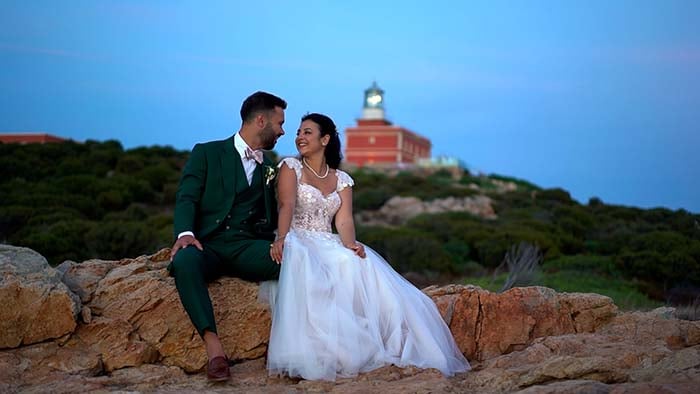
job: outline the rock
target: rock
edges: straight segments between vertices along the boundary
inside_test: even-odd
[[[514,392],[518,394],[607,394],[611,391],[611,386],[597,381],[585,380],[566,380],[568,381],[554,382],[545,386],[534,386]]]
[[[188,377],[180,368],[172,366],[166,366],[147,364],[139,367],[125,368],[114,371],[110,376],[108,383],[111,388],[116,388],[129,387],[133,390],[142,391],[153,391],[166,384],[170,384],[187,381]]]
[[[573,323],[576,332],[593,332],[599,327],[608,322],[617,314],[617,308],[609,297],[599,295],[592,293],[559,293],[558,296],[559,301],[568,311]]]
[[[633,381],[633,372],[659,361],[671,353],[667,348],[652,343],[644,346],[635,346],[623,338],[615,339],[593,333],[584,333],[548,337],[538,339],[530,346],[523,350],[496,357],[485,362],[481,369],[471,374],[475,382],[504,391],[512,392],[520,389],[527,393],[556,392],[545,388],[551,385],[564,392],[578,392],[587,393],[592,387],[597,391],[608,392],[613,385]]]
[[[43,342],[0,350],[0,392],[70,393],[87,391],[106,392],[232,392],[236,393],[305,392],[457,393],[646,393],[665,392],[694,393],[700,391],[700,322],[679,320],[669,308],[645,312],[618,313],[610,298],[595,294],[558,293],[543,287],[514,288],[498,295],[474,286],[452,285],[423,289],[433,298],[459,345],[472,363],[473,371],[446,378],[437,371],[387,366],[355,377],[329,382],[308,381],[267,375],[264,358],[270,327],[270,311],[257,301],[258,285],[233,278],[222,278],[209,285],[216,313],[218,328],[228,356],[239,360],[231,369],[232,380],[213,386],[202,372],[206,361],[203,344],[183,310],[172,279],[165,270],[169,253],[166,249],[153,255],[115,261],[90,260],[82,264],[66,262],[59,271],[47,269],[34,254],[15,249],[3,256],[25,253],[11,262],[30,260],[28,264],[3,265],[3,284],[13,278],[17,288],[60,288],[57,278],[63,277],[82,298],[81,322],[75,322],[75,310],[63,310],[77,328]],[[44,293],[31,293],[35,300],[43,300]],[[30,330],[25,337],[37,335]]]
[[[117,266],[100,280],[89,306],[93,314],[107,318],[99,323],[113,327],[109,331],[122,333],[121,347],[100,348],[108,365],[107,359],[121,359],[120,354],[132,347],[142,354],[138,358],[121,365],[138,366],[152,358],[151,349],[155,351],[163,364],[178,366],[189,372],[201,371],[206,366],[206,354],[202,342],[181,305],[173,280],[164,268],[150,271],[149,264],[143,261],[134,260]],[[217,321],[217,328],[228,356],[233,359],[249,359],[264,355],[269,337],[270,317],[267,306],[257,302],[258,285],[233,278],[221,278],[209,286]],[[102,340],[92,339],[86,342],[91,347]],[[124,339],[133,338],[127,347]]]
[[[700,321],[688,321],[665,317],[665,314],[659,314],[653,311],[649,313],[639,312],[632,312],[623,314],[615,317],[611,324],[599,331],[602,333],[617,337],[629,338],[633,338],[640,343],[646,343],[658,341],[662,341],[668,346],[673,349],[679,349],[684,347],[700,345]]]
[[[94,320],[89,324],[81,326],[67,345],[78,348],[89,348],[99,353],[103,362],[105,370],[109,372],[117,369],[132,366],[136,366],[157,361],[159,356],[153,344],[143,341],[134,330],[130,323],[121,319],[111,319],[102,317]]]
[[[386,201],[380,209],[375,211],[363,211],[355,215],[356,221],[361,224],[369,226],[393,226],[402,225],[412,218],[421,214],[426,213],[434,214],[446,212],[468,212],[476,216],[488,219],[493,219],[497,218],[489,197],[481,195],[460,198],[450,197],[425,202],[415,197],[407,197],[395,196]]]
[[[448,285],[440,288],[432,287],[423,290],[432,297],[450,328],[459,346],[469,360],[483,360],[528,347],[536,338],[580,332],[591,332],[613,318],[618,309],[609,297],[593,294],[575,294],[559,293],[544,287],[514,288],[500,294],[490,292],[474,286]]]
[[[91,310],[88,306],[83,306],[80,313],[82,321],[87,324],[91,323],[92,319],[92,315]]]
[[[79,264],[72,261],[65,261],[56,268],[61,274],[62,281],[76,294],[80,297],[82,303],[86,303],[90,301],[98,283],[118,262],[114,261],[105,261],[93,259]]]
[[[0,352],[0,382],[5,382],[17,387],[31,382],[50,381],[70,375],[95,376],[102,372],[102,364],[98,353],[92,351],[88,348],[62,347],[53,342],[40,343]]]
[[[694,346],[689,348],[681,349],[679,351],[670,353],[658,362],[654,364],[647,364],[641,369],[633,373],[634,381],[650,382],[661,378],[665,378],[669,381],[700,381],[700,346]]]
[[[0,245],[0,302],[3,307],[0,310],[0,349],[31,344],[63,336],[70,333],[75,329],[77,316],[80,310],[80,299],[70,291],[60,279],[58,272],[49,266],[45,258],[28,248]]]
[[[59,265],[56,269],[61,274],[61,279],[72,291],[78,295],[83,303],[87,303],[91,301],[93,295],[96,290],[99,283],[110,271],[119,266],[128,265],[136,261],[151,270],[165,268],[169,261],[170,249],[161,249],[161,250],[154,254],[149,256],[140,256],[135,259],[124,259],[116,261],[110,261],[95,259],[88,260],[79,264],[68,260]]]

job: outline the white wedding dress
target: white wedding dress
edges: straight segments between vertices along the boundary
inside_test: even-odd
[[[297,177],[297,199],[290,230],[285,239],[279,282],[266,282],[261,288],[261,295],[270,302],[272,310],[272,324],[267,363],[270,375],[280,374],[312,380],[334,380],[338,377],[352,377],[388,364],[403,366],[413,365],[422,368],[436,368],[446,375],[469,370],[470,366],[458,348],[449,330],[431,299],[393,270],[381,256],[365,245],[367,257],[362,259],[343,246],[338,235],[331,232],[331,221],[341,205],[339,191],[354,184],[348,173],[337,170],[337,190],[326,196],[313,186],[300,182],[302,165],[296,158],[288,158],[279,163],[293,168]]]

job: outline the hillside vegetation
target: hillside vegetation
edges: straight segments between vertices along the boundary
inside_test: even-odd
[[[644,209],[606,204],[596,197],[582,205],[561,189],[542,189],[525,181],[499,176],[475,176],[465,170],[456,176],[445,171],[425,175],[403,172],[394,175],[364,170],[350,171],[356,181],[354,203],[356,210],[374,210],[394,195],[413,196],[426,200],[451,196],[488,195],[492,200],[498,219],[486,220],[464,213],[447,213],[417,216],[401,227],[358,227],[358,238],[380,252],[400,272],[417,274],[428,280],[466,280],[497,288],[500,278],[491,276],[511,246],[524,242],[538,247],[542,256],[541,271],[534,284],[548,285],[564,291],[596,291],[595,285],[626,294],[631,300],[650,299],[677,303],[692,301],[700,287],[700,216],[683,210]],[[0,242],[29,247],[42,253],[54,266],[67,259],[81,261],[91,258],[115,259],[149,253],[172,244],[172,213],[177,182],[189,152],[158,146],[126,150],[116,141],[36,145],[0,144]],[[503,192],[497,188],[499,182],[514,182],[518,190]],[[630,301],[634,305],[644,305],[643,301]]]

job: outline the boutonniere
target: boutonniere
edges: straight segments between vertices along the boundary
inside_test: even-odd
[[[270,182],[276,177],[278,171],[277,167],[271,166],[265,166],[264,169],[265,186],[269,186]]]

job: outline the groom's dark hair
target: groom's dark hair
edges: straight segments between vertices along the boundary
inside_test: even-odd
[[[245,99],[241,107],[240,113],[243,124],[253,120],[259,112],[265,112],[274,110],[275,107],[279,107],[284,110],[288,107],[286,101],[276,96],[266,92],[259,91],[254,93]]]

